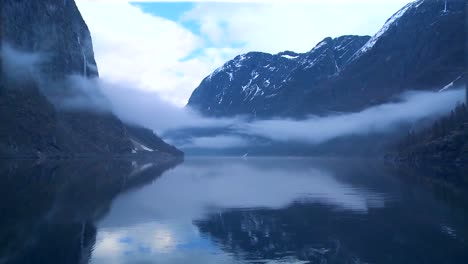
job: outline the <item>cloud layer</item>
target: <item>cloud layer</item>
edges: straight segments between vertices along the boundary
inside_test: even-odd
[[[356,113],[348,113],[323,117],[311,117],[305,120],[282,119],[249,121],[241,117],[216,119],[203,117],[188,108],[179,108],[161,99],[158,93],[135,89],[132,83],[110,82],[98,78],[90,79],[80,76],[69,76],[61,82],[50,82],[46,80],[41,80],[38,65],[43,59],[39,54],[26,53],[11,48],[5,44],[0,53],[2,60],[2,70],[11,78],[37,80],[41,86],[52,88],[57,90],[67,87],[67,96],[57,96],[47,93],[46,89],[42,89],[45,94],[55,106],[69,110],[111,111],[124,121],[149,128],[159,133],[188,129],[195,130],[205,129],[211,135],[192,133],[186,133],[184,143],[178,146],[183,148],[222,149],[253,147],[266,142],[262,140],[255,142],[251,138],[259,138],[279,142],[287,142],[317,144],[323,143],[337,138],[355,135],[380,134],[390,133],[403,124],[411,124],[426,119],[432,119],[448,113],[458,104],[463,102],[465,98],[465,89],[442,90],[438,92],[408,92],[404,94],[395,102],[370,107]]]
[[[448,113],[459,103],[463,102],[464,94],[464,90],[460,89],[437,93],[438,92],[410,92],[403,95],[401,101],[397,103],[390,103],[371,107],[360,112],[324,117],[312,117],[306,120],[269,120],[259,121],[248,124],[241,129],[245,134],[262,136],[277,141],[284,141],[305,142],[315,144],[322,143],[335,138],[352,135],[362,135],[374,133],[387,133],[391,132],[401,124],[410,124],[426,118],[433,118]]]

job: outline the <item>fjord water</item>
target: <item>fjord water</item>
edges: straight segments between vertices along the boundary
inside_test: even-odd
[[[103,161],[86,161],[51,164],[8,163],[1,166],[2,176],[2,203],[0,263],[199,263],[203,264],[218,263],[463,263],[468,257],[468,194],[465,190],[466,178],[453,172],[393,169],[377,161],[367,160],[314,159],[302,158],[187,158],[181,165],[169,162]]]

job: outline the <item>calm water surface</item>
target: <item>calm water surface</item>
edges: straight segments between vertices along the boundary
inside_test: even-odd
[[[1,222],[0,263],[168,263],[172,264],[193,263],[209,264],[214,263],[468,263],[468,197],[465,189],[467,177],[446,172],[432,173],[420,170],[397,170],[386,167],[376,161],[358,160],[279,158],[187,158],[182,164],[133,162],[124,161],[44,165],[18,164],[2,166],[2,209],[5,213]]]

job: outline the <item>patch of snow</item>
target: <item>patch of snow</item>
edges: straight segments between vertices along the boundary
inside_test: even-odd
[[[256,96],[262,92],[261,88],[257,85],[255,85],[256,89],[254,94],[253,95],[250,100],[251,101],[256,97],[258,97]]]
[[[250,79],[248,83],[240,88],[243,90],[241,91],[245,92],[247,88],[249,88],[252,83],[252,79]]]
[[[241,62],[245,60],[246,58],[246,54],[241,54],[239,58],[235,65],[235,67],[236,67],[238,68],[243,66]]]
[[[229,76],[229,80],[232,81],[233,79],[233,73],[231,72],[227,72],[227,73]]]
[[[136,150],[142,150],[146,151],[153,152],[154,150],[144,145],[133,139],[131,139],[132,142]]]
[[[401,9],[386,21],[386,22],[383,26],[365,45],[352,56],[351,60],[357,59],[359,57],[374,47],[374,46],[379,40],[388,30],[391,27],[396,23],[397,23],[400,18],[416,3],[413,2],[408,4]]]
[[[281,57],[288,59],[296,59],[300,56],[283,55],[281,55]]]
[[[336,47],[335,48],[336,51],[340,51],[347,48],[350,44],[354,42],[355,41],[354,39],[350,41],[345,45],[344,46],[340,45]]]
[[[153,152],[154,150],[145,146],[146,145],[141,145],[142,149],[146,151]]]
[[[212,78],[212,77],[220,72],[224,71],[228,66],[227,64],[229,63],[225,63],[225,64],[218,68],[209,75],[208,78],[210,81]]]
[[[222,93],[218,102],[218,104],[221,104],[223,102],[224,96],[224,91],[223,89],[223,93]]]
[[[311,50],[311,51],[319,49],[328,43],[326,42],[328,41],[323,41],[319,43]]]
[[[334,61],[335,63],[335,67],[337,72],[341,71],[340,70],[339,66],[338,65],[336,60]]]
[[[250,101],[251,101],[256,98],[258,94],[260,94],[261,91],[259,87],[257,85],[256,90],[254,94],[250,99]]]
[[[424,0],[420,0],[415,6],[415,8],[419,8],[419,6],[421,6],[424,2]]]
[[[267,87],[270,85],[270,80],[268,79],[264,81],[264,86]]]
[[[322,54],[316,58],[315,59],[311,61],[312,60],[306,60],[302,61],[302,63],[301,64],[305,66],[305,69],[307,69],[311,68],[321,59],[326,55]]]
[[[259,77],[259,73],[254,70],[251,72],[251,76],[253,80],[254,80]]]
[[[443,89],[441,89],[437,92],[442,92],[451,88],[452,88],[454,83],[452,82],[450,83],[442,88]]]
[[[453,81],[448,84],[438,91],[438,92],[442,92],[449,89],[453,87],[455,82],[459,80],[462,77],[460,76],[458,77]]]
[[[268,68],[270,69],[268,70],[272,71],[276,70],[276,67],[273,66]]]

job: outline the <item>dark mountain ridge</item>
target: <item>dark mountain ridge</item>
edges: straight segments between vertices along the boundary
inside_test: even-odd
[[[306,77],[311,87],[323,80],[335,75],[347,64],[350,57],[371,38],[367,36],[344,36],[334,39],[327,37],[310,51],[302,54],[286,51],[274,55],[261,52],[250,52],[236,57],[225,64],[203,80],[199,87],[195,90],[189,100],[188,105],[207,115],[218,116],[249,115],[260,116],[267,116],[273,114],[278,114],[291,107],[284,103],[285,96],[291,96],[291,91],[287,90],[288,83],[301,81]]]

